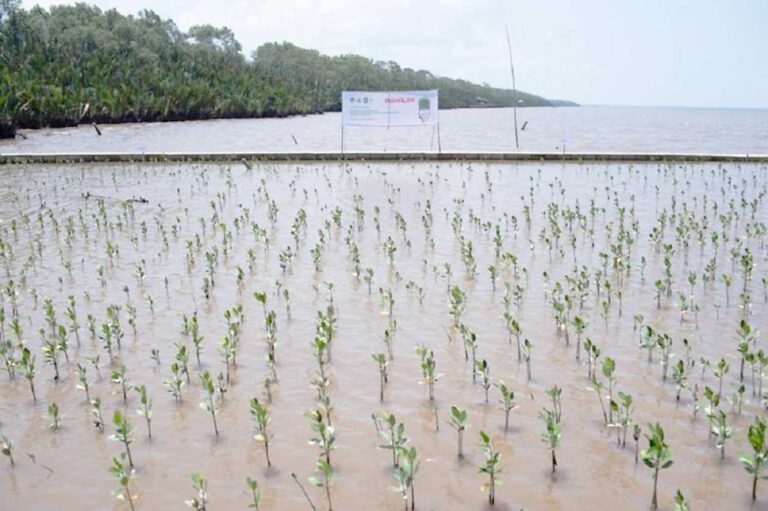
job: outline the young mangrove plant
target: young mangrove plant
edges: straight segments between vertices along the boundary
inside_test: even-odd
[[[504,411],[505,417],[505,433],[507,433],[509,428],[509,418],[510,412],[517,408],[514,400],[515,398],[515,393],[507,385],[503,380],[500,380],[496,385],[499,389],[502,397],[499,401],[501,410]]]
[[[488,489],[488,499],[490,506],[495,504],[495,492],[497,484],[501,482],[497,476],[501,471],[501,453],[493,448],[490,438],[484,431],[480,431],[481,443],[481,451],[484,456],[484,462],[479,468],[480,473],[488,475],[488,481],[487,485],[482,485]]]
[[[152,440],[152,431],[151,427],[152,415],[152,400],[149,396],[145,385],[141,385],[135,388],[135,389],[139,395],[140,406],[137,410],[137,414],[145,419],[147,428],[148,438]]]
[[[662,381],[666,381],[667,377],[669,362],[672,356],[671,349],[672,351],[672,339],[670,335],[665,333],[666,334],[656,335],[656,344],[661,352],[662,377]]]
[[[133,468],[134,464],[130,448],[130,445],[133,441],[133,433],[134,429],[127,416],[124,416],[120,410],[115,410],[113,417],[113,424],[115,428],[115,434],[110,436],[110,440],[121,442],[125,448],[130,467]]]
[[[216,417],[218,410],[214,400],[214,397],[216,389],[213,381],[208,370],[201,375],[201,383],[206,395],[205,399],[198,405],[204,410],[211,414],[213,424],[216,437],[219,438],[219,432]]]
[[[250,402],[250,414],[254,424],[254,430],[255,432],[254,439],[264,444],[267,463],[268,467],[271,467],[271,463],[269,453],[269,442],[272,436],[269,430],[269,426],[271,422],[271,418],[269,412],[266,407],[261,404],[257,398],[252,398]]]
[[[488,363],[484,358],[482,361],[478,361],[475,366],[475,370],[481,377],[481,385],[484,390],[485,396],[485,403],[488,403],[488,393],[491,386],[490,375],[490,371]]]
[[[397,469],[400,463],[399,454],[399,449],[404,446],[408,440],[404,435],[405,427],[403,423],[398,424],[394,415],[390,413],[382,413],[379,418],[375,418],[377,430],[386,443],[378,446],[381,449],[392,451],[393,468]]]
[[[36,402],[36,396],[34,382],[34,378],[36,373],[35,366],[35,357],[26,346],[22,348],[22,355],[18,363],[23,370],[24,378],[28,380],[30,387],[30,389],[34,402]]]
[[[747,435],[749,443],[753,451],[753,454],[742,454],[739,458],[745,469],[753,477],[752,484],[752,501],[756,500],[757,492],[757,483],[759,478],[766,478],[763,467],[768,460],[768,446],[766,446],[766,420],[763,418],[756,417],[753,423],[749,426]]]
[[[116,498],[120,500],[126,500],[129,504],[131,510],[135,510],[134,506],[133,497],[131,493],[130,486],[135,476],[135,470],[131,467],[126,467],[123,454],[120,458],[114,457],[112,460],[112,465],[109,469],[109,472],[115,476],[119,483],[120,487],[113,492]]]
[[[91,399],[90,396],[89,385],[86,368],[78,362],[77,367],[78,380],[80,381],[80,384],[75,387],[79,390],[83,390],[86,395],[86,402],[90,403]]]
[[[91,419],[93,426],[101,432],[105,431],[104,430],[104,422],[101,410],[101,401],[98,397],[93,399],[90,403],[91,408],[90,409]]]
[[[334,470],[329,461],[321,456],[316,462],[316,470],[320,475],[321,477],[310,476],[308,479],[309,483],[316,487],[325,488],[326,497],[328,502],[328,511],[333,511],[330,488],[335,476]]]
[[[560,422],[562,413],[562,388],[555,385],[549,389],[545,391],[552,401],[553,407],[553,411],[556,422]]]
[[[674,500],[675,506],[675,511],[690,511],[690,507],[681,491],[678,489],[676,492]]]
[[[508,331],[509,337],[509,342],[511,345],[511,339],[514,334],[516,339],[517,355],[518,363],[522,362],[522,354],[520,338],[522,331],[519,323],[509,312],[505,312],[503,316],[504,321]]]
[[[583,333],[587,326],[587,322],[582,318],[577,315],[573,317],[572,322],[577,335],[576,356],[576,360],[579,361],[581,354],[581,338]]]
[[[440,374],[436,373],[436,364],[433,351],[430,350],[429,352],[422,355],[421,365],[422,373],[422,379],[420,383],[428,386],[429,394],[429,400],[434,401],[434,384],[439,380]]]
[[[59,381],[59,375],[58,356],[60,349],[60,344],[56,341],[51,339],[47,339],[43,345],[42,350],[45,361],[49,364],[53,366],[54,370],[54,381],[57,382]]]
[[[334,428],[328,424],[328,419],[321,409],[315,409],[306,411],[305,415],[309,421],[311,429],[317,436],[311,438],[308,444],[318,446],[326,462],[330,465],[330,454],[335,448],[335,444],[336,438]]]
[[[631,416],[633,408],[633,397],[629,394],[620,391],[618,392],[619,404],[612,400],[611,405],[617,414],[617,422],[614,424],[617,429],[617,445],[626,446],[626,438],[629,427],[633,422]]]
[[[545,430],[540,433],[541,440],[546,444],[551,454],[552,473],[555,473],[557,465],[556,450],[559,445],[561,438],[562,425],[558,420],[555,412],[545,408],[539,413],[539,417],[545,424]]]
[[[649,433],[645,435],[649,442],[649,447],[641,452],[642,459],[646,466],[653,470],[653,492],[651,506],[654,510],[658,508],[657,491],[658,478],[660,470],[669,468],[673,463],[671,451],[665,440],[664,431],[660,424],[648,424]]]
[[[50,431],[54,432],[59,430],[61,421],[63,417],[60,414],[58,405],[54,401],[48,405],[47,412],[50,420],[49,429]]]
[[[527,381],[531,381],[531,356],[533,344],[526,338],[524,341],[524,358],[526,363],[527,377]]]
[[[123,364],[118,370],[113,370],[111,373],[111,379],[112,383],[119,385],[122,393],[124,403],[127,403],[127,399],[128,393],[133,387],[126,377],[126,368]]]
[[[721,451],[721,459],[725,459],[725,447],[726,441],[732,436],[732,428],[728,426],[726,413],[719,409],[712,420],[711,434],[715,436],[716,442],[716,447]]]
[[[676,401],[680,402],[681,391],[686,388],[687,376],[685,369],[685,364],[682,360],[678,360],[677,364],[674,365],[672,369],[672,378],[676,385]]]
[[[718,378],[718,394],[722,396],[722,384],[725,373],[726,375],[729,371],[729,365],[724,358],[718,362],[713,371],[714,375]]]
[[[0,443],[0,450],[4,456],[8,457],[11,466],[13,467],[15,463],[13,456],[13,444],[6,436],[2,436]]]
[[[246,483],[249,492],[250,502],[248,508],[257,511],[259,511],[259,508],[261,500],[261,491],[258,484],[258,481],[247,476]]]
[[[458,437],[458,458],[461,459],[464,457],[463,452],[463,435],[465,430],[469,427],[469,423],[467,421],[468,416],[467,411],[455,405],[451,405],[451,413],[449,419],[449,424],[457,431]]]
[[[454,326],[457,327],[461,322],[461,316],[466,306],[466,295],[464,291],[463,292],[459,286],[451,286],[449,290],[449,310],[454,322]]]
[[[404,511],[407,511],[409,506],[409,489],[410,491],[410,509],[415,510],[415,489],[414,480],[420,464],[417,460],[417,450],[413,447],[399,447],[399,453],[400,463],[394,472],[394,476],[397,483],[396,489],[401,493],[404,503]]]
[[[387,382],[388,378],[388,360],[384,353],[378,353],[372,355],[373,361],[377,363],[379,369],[380,383],[380,402],[384,402],[384,387]]]
[[[181,367],[176,361],[171,364],[172,379],[168,380],[164,380],[163,383],[167,390],[174,398],[176,402],[181,402],[182,398],[182,389],[185,384],[184,380],[181,377],[182,372]]]
[[[208,483],[201,473],[193,473],[191,477],[194,490],[196,491],[196,495],[189,499],[185,500],[185,504],[190,508],[196,511],[206,511],[206,509],[209,497],[208,492]]]

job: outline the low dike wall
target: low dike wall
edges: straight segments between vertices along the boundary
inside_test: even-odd
[[[585,163],[593,162],[658,163],[709,163],[713,162],[732,163],[768,163],[768,154],[754,155],[704,154],[646,153],[524,153],[484,152],[480,153],[462,152],[425,153],[410,152],[366,153],[361,152],[353,153],[324,152],[314,153],[279,152],[275,153],[238,152],[184,153],[168,152],[164,153],[66,153],[0,154],[0,164],[63,164],[84,163],[197,162],[240,162],[244,160],[251,163],[268,162],[439,162],[466,161],[497,162],[562,162]]]

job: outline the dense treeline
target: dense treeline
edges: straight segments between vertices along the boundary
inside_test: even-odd
[[[493,106],[509,106],[514,100],[512,92],[432,75],[427,71],[404,69],[393,62],[378,62],[356,55],[330,57],[286,43],[262,45],[247,59],[230,29],[202,25],[182,33],[171,20],[164,20],[152,11],[142,11],[136,16],[126,16],[114,10],[105,11],[83,4],[26,10],[19,8],[19,0],[0,0],[0,136],[12,136],[16,128],[62,127],[87,122],[165,121],[216,118],[270,117],[338,110],[342,89],[439,89],[442,108],[469,107],[482,98]],[[527,106],[552,104],[544,98],[520,92],[516,96]]]

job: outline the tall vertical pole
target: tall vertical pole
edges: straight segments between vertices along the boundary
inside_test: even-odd
[[[436,124],[437,131],[438,147],[438,154],[441,154],[441,146],[440,129],[440,125],[439,120]]]
[[[344,153],[344,123],[343,114],[342,112],[341,123],[341,154],[343,157]]]
[[[518,127],[517,114],[517,98],[515,78],[515,74],[514,70],[510,38],[509,33],[508,26],[506,27],[506,35],[507,39],[510,63],[513,91],[513,107],[514,125],[515,139],[516,149],[520,150],[519,149]]]

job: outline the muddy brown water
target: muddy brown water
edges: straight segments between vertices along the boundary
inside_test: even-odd
[[[691,340],[692,358],[729,361],[722,392],[729,396],[738,380],[737,331],[741,275],[729,252],[738,241],[754,253],[749,323],[765,332],[768,313],[761,279],[767,277],[765,235],[753,227],[768,220],[765,165],[440,164],[261,165],[250,171],[239,165],[11,166],[0,169],[0,237],[14,250],[1,280],[4,290],[14,280],[23,339],[37,356],[36,405],[24,378],[0,375],[0,433],[14,442],[15,467],[0,459],[0,509],[129,509],[110,494],[118,484],[107,468],[123,449],[109,438],[113,410],[124,410],[135,427],[132,449],[137,468],[133,489],[137,509],[181,509],[194,492],[189,475],[200,471],[209,482],[209,509],[243,509],[248,505],[245,477],[257,478],[263,491],[262,509],[305,510],[310,508],[290,475],[295,471],[320,510],[328,508],[323,491],[306,485],[318,455],[304,411],[316,405],[309,381],[316,367],[310,347],[317,313],[330,303],[325,281],[331,281],[338,322],[329,369],[337,447],[330,457],[337,473],[331,491],[335,510],[402,510],[403,503],[394,486],[390,453],[381,449],[370,415],[387,409],[401,421],[421,463],[415,482],[416,510],[487,509],[478,432],[487,431],[503,459],[495,509],[648,509],[651,497],[652,471],[634,460],[634,441],[618,448],[614,430],[605,427],[596,393],[588,389],[586,359],[575,361],[575,333],[569,347],[556,333],[551,304],[552,288],[574,270],[569,228],[560,219],[562,254],[544,244],[551,236],[547,207],[580,208],[586,224],[574,227],[576,264],[594,274],[620,229],[618,207],[626,209],[625,226],[637,225],[619,316],[617,284],[613,279],[612,304],[605,323],[593,279],[582,309],[576,300],[572,309],[589,323],[584,334],[616,361],[616,388],[635,397],[634,419],[642,425],[657,420],[665,429],[675,464],[659,476],[660,507],[672,510],[675,490],[680,488],[695,509],[768,509],[768,487],[759,482],[757,504],[750,500],[751,479],[737,459],[747,449],[746,430],[754,415],[766,415],[748,380],[741,416],[723,399],[733,433],[722,461],[702,410],[693,421],[691,392],[686,390],[677,404],[672,378],[662,382],[659,352],[650,364],[633,327],[634,314],[674,339],[672,364],[684,355],[682,338]],[[220,438],[214,436],[210,416],[197,405],[204,398],[193,354],[190,363],[192,381],[178,404],[165,389],[177,341],[192,345],[181,332],[182,316],[198,312],[203,343],[202,370],[223,371],[219,342],[227,330],[223,312],[239,303],[244,307],[244,324],[232,382],[219,411]],[[448,282],[464,288],[469,302],[461,320],[478,334],[478,357],[489,361],[492,380],[505,379],[517,395],[507,434],[495,387],[486,405],[448,311]],[[145,384],[153,401],[153,439],[149,442],[135,391],[126,404],[110,379],[108,354],[85,326],[89,312],[101,326],[109,304],[120,304],[125,339],[113,366],[124,364],[131,384]],[[247,402],[254,396],[265,400],[266,348],[262,309],[252,293],[264,290],[277,317],[277,383],[272,388],[272,469],[267,469],[262,445],[255,441]],[[649,236],[663,210],[670,211],[702,222],[706,208],[708,223],[703,247],[692,233],[687,260],[673,229],[667,225],[664,242],[673,244],[673,294],[658,311],[653,284],[663,273],[663,255],[655,252]],[[56,384],[41,351],[40,328],[47,328],[42,300],[52,298],[59,323],[69,325],[64,312],[68,295],[75,296],[81,347],[70,333],[69,364],[61,357],[62,380]],[[510,306],[533,345],[531,382],[502,323],[504,281],[525,287],[522,306]],[[544,391],[555,384],[563,388],[563,429],[557,473],[552,476],[538,411],[551,405]],[[397,329],[385,401],[380,404],[378,370],[370,354],[384,351],[383,334],[388,322],[377,288],[392,288]],[[75,372],[77,362],[87,365],[92,395],[102,398],[106,432],[95,430]],[[429,401],[414,347],[423,343],[434,351],[439,374],[434,403]],[[447,423],[451,404],[467,408],[471,426],[465,436],[465,460],[457,460],[456,432]],[[519,257],[520,279],[495,258],[492,226],[500,224],[503,250]],[[677,292],[689,293],[688,270],[698,273],[692,292],[701,311],[680,321]],[[461,218],[460,234],[472,241],[477,270],[474,279],[467,276],[453,219]],[[364,280],[354,276],[345,236],[358,244],[362,268],[374,269],[371,295]],[[219,257],[210,299],[204,298],[205,252],[218,245]],[[48,431],[47,404],[57,402],[63,418],[59,432]],[[702,381],[698,361],[687,383],[718,386],[711,369]],[[297,250],[290,229],[300,209],[307,211]],[[318,242],[320,229],[326,241],[319,272],[309,251]],[[188,270],[186,242],[198,235],[202,244]],[[717,282],[702,283],[702,271],[715,254]],[[431,239],[421,224],[427,201],[433,206]],[[6,338],[15,339],[9,325],[14,304],[5,291]],[[280,268],[280,252],[290,245],[296,254],[285,271]],[[382,246],[388,236],[397,244],[392,269]],[[126,301],[137,307],[136,334],[127,323]],[[85,359],[100,352],[102,381]],[[269,243],[254,238],[251,221],[266,229]],[[728,307],[721,274],[734,275]],[[495,291],[486,268],[492,263],[501,268]],[[112,266],[106,253],[107,239],[120,248]],[[290,290],[291,318],[276,287]],[[233,236],[228,254],[224,255],[221,226]],[[715,230],[730,237],[715,248],[710,237]],[[127,211],[119,198],[146,197]],[[110,226],[98,225],[100,197]],[[139,282],[135,267],[144,259],[147,276]],[[278,208],[276,222],[270,222],[267,198]],[[248,249],[256,253],[254,271],[248,272]],[[411,280],[424,290],[423,302],[409,285]],[[245,269],[245,281],[238,287],[236,267]],[[336,207],[341,209],[341,228],[331,218]],[[396,226],[396,212],[405,220],[405,234]],[[531,226],[526,225],[523,208],[531,205]],[[101,285],[97,268],[105,267],[106,286]],[[153,348],[160,351],[159,367],[149,355]],[[742,202],[756,201],[754,217]],[[356,202],[366,212],[361,221],[355,213]],[[435,431],[433,405],[437,407],[439,431]],[[68,242],[67,218],[74,226]],[[590,200],[597,209],[591,221]]]

